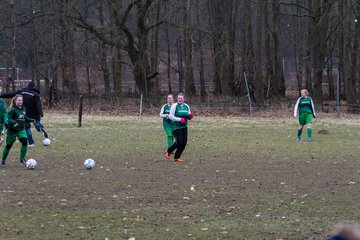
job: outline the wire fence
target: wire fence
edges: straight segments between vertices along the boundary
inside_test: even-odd
[[[80,96],[83,96],[83,105],[84,111],[95,112],[108,112],[122,114],[138,115],[145,114],[156,114],[166,102],[166,96],[153,96],[150,98],[141,97],[141,94],[134,94],[123,97],[108,97],[89,94],[76,95],[63,92],[58,92],[56,100],[51,109],[55,110],[78,111]],[[205,115],[226,115],[265,116],[280,116],[292,114],[296,100],[295,98],[285,98],[274,101],[267,101],[261,104],[253,103],[251,107],[246,96],[238,98],[230,98],[214,99],[204,102],[197,98],[190,98],[185,101],[190,105],[192,111]],[[326,101],[322,104],[315,104],[315,108],[317,112],[333,114],[353,113],[360,114],[360,105],[352,105],[348,104],[344,101],[340,102],[339,113],[337,110],[336,101]],[[45,101],[45,107],[50,108],[48,103]]]

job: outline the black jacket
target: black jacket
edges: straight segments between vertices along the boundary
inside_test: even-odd
[[[3,94],[0,95],[0,98],[11,98],[15,96],[17,94],[21,94],[23,97],[23,103],[26,109],[26,113],[27,117],[32,118],[38,120],[42,117],[43,117],[43,113],[42,108],[40,96],[39,97],[40,91],[35,88],[30,88],[28,87],[23,89],[16,91]]]

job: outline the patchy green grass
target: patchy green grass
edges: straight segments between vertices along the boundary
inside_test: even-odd
[[[128,239],[132,237],[136,239],[324,239],[337,222],[350,222],[358,220],[360,208],[358,203],[360,178],[359,149],[360,119],[323,119],[314,122],[314,143],[304,141],[300,143],[295,142],[297,123],[296,119],[196,117],[190,124],[188,145],[183,155],[186,163],[175,163],[164,158],[166,144],[160,119],[155,117],[124,117],[84,116],[83,128],[77,128],[77,117],[73,115],[52,114],[43,120],[52,140],[51,147],[41,146],[41,134],[34,132],[37,148],[28,150],[28,158],[35,158],[40,163],[36,170],[25,170],[18,162],[19,143],[11,151],[6,167],[0,169],[0,239]],[[85,170],[82,165],[86,158],[93,158],[97,163],[93,170]],[[329,134],[322,135],[315,133],[319,130],[327,130]]]

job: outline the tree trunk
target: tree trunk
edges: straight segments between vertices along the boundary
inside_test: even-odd
[[[182,46],[180,37],[179,37],[176,42],[177,49],[178,61],[178,73],[179,79],[179,92],[183,92],[184,90],[184,77],[183,62],[182,55],[183,51],[182,50]]]
[[[38,76],[38,64],[39,66],[38,57],[38,44],[36,24],[35,19],[32,19],[30,25],[31,23],[31,35],[30,39],[31,39],[30,43],[29,52],[30,63],[31,73],[31,80],[35,82],[36,86],[40,89],[40,80]],[[30,5],[29,10],[30,11],[30,15],[33,15],[33,11],[35,11],[33,4],[33,0],[29,0]]]
[[[60,57],[62,74],[63,80],[63,86],[64,90],[71,92],[73,94],[77,92],[76,65],[75,67],[74,55],[75,51],[74,46],[74,35],[73,28],[74,24],[72,19],[67,19],[67,23],[65,23],[65,19],[61,19],[60,26],[62,26],[63,31],[61,34],[62,52]],[[67,13],[71,7],[69,1],[70,0],[61,0],[61,8]]]
[[[263,89],[263,78],[262,59],[262,55],[263,55],[262,51],[263,47],[262,46],[263,40],[262,35],[263,37],[263,26],[264,20],[263,22],[264,14],[264,8],[265,4],[262,0],[258,0],[257,3],[256,25],[256,53],[255,51],[256,56],[255,81],[255,88],[256,92],[255,96],[255,100],[258,105],[261,105],[263,102],[263,94],[264,96]]]
[[[107,48],[105,43],[103,42],[102,41],[99,45],[100,57],[101,64],[101,68],[103,73],[104,80],[105,96],[106,99],[110,99],[111,97],[110,79],[110,75],[108,63],[107,54]],[[103,2],[101,1],[99,1],[98,11],[99,15],[99,21],[101,29],[104,29],[104,23],[103,6]]]
[[[273,8],[272,7],[273,15],[273,45],[274,43],[273,50],[273,61],[274,83],[273,81],[274,89],[274,96],[279,97],[285,97],[285,82],[282,61],[282,56],[280,52],[280,23],[279,25],[281,13],[280,10],[280,5],[279,0],[277,0],[272,4]]]
[[[122,56],[122,47],[121,42],[122,36],[120,31],[121,27],[121,23],[120,16],[119,12],[121,12],[123,6],[121,1],[113,0],[108,0],[109,11],[110,13],[111,31],[111,35],[114,40],[114,45],[112,48],[113,55],[112,60],[113,91],[116,97],[121,97],[122,93],[122,62],[121,64]]]
[[[16,70],[16,23],[14,9],[14,4],[12,0],[11,3],[11,26],[12,38],[11,36],[12,42],[12,46],[11,63],[12,67],[11,76],[11,85],[13,92],[15,89]]]
[[[188,96],[196,95],[195,83],[194,80],[192,64],[192,42],[191,37],[192,33],[191,28],[191,0],[187,0],[186,2],[184,1],[185,14],[184,15],[184,23],[186,27],[184,33],[184,48],[185,54],[184,52],[185,58],[185,91]]]
[[[151,65],[151,70],[150,75],[155,75],[154,80],[154,91],[157,92],[159,91],[159,79],[158,75],[159,63],[159,32],[160,28],[158,24],[154,29],[153,34],[152,32],[151,51],[151,55],[150,59]],[[160,6],[160,2],[159,0],[156,4],[155,22],[159,22],[160,20],[160,14],[161,10]]]
[[[205,102],[206,98],[206,91],[205,76],[204,63],[203,50],[202,46],[203,46],[202,32],[199,31],[197,34],[198,38],[197,39],[197,48],[196,46],[197,53],[199,60],[199,69],[200,87],[200,91],[201,101],[204,102]],[[200,22],[200,18],[199,14],[196,14],[196,19],[198,25]],[[196,9],[199,9],[199,1],[201,0],[197,0],[196,3]]]
[[[218,1],[212,1],[208,1],[208,6],[210,18],[210,22],[214,55],[214,76],[213,80],[214,84],[214,95],[235,95],[234,67],[234,45],[235,31],[234,33],[235,16],[234,5],[234,0]]]
[[[169,24],[166,24],[166,32],[165,30],[166,37],[167,55],[167,71],[168,89],[168,93],[172,93],[171,75],[171,48],[169,28]]]

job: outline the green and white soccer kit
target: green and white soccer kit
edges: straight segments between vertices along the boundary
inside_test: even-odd
[[[188,124],[188,122],[182,123],[180,122],[181,118],[185,118],[187,121],[189,118],[190,113],[191,115],[190,107],[185,103],[182,105],[176,103],[171,107],[170,112],[170,118],[173,122],[173,130],[184,128],[187,128]]]
[[[161,109],[160,113],[160,117],[163,118],[163,126],[167,139],[167,143],[169,148],[173,143],[174,139],[173,132],[173,125],[171,120],[170,119],[166,119],[166,116],[170,114],[170,112],[171,106],[165,103]]]
[[[294,113],[294,117],[296,117],[298,113],[299,115],[299,124],[302,126],[313,123],[312,122],[312,117],[316,118],[316,114],[314,105],[312,100],[311,97],[300,97],[297,101],[295,105]],[[308,134],[308,138],[312,139],[312,128],[308,128],[307,130]],[[296,136],[300,137],[302,132],[302,129],[298,129],[298,135]]]
[[[190,120],[191,110],[190,112],[190,107],[185,103],[184,102],[181,106],[179,103],[176,103],[171,106],[170,113],[170,118],[173,122],[173,131],[176,141],[172,146],[168,148],[167,152],[170,153],[176,150],[175,154],[174,155],[174,159],[180,159],[181,155],[185,148],[187,144],[187,132],[188,120]],[[185,118],[185,122],[181,122],[181,118]]]
[[[3,163],[6,160],[12,146],[16,139],[17,137],[22,143],[22,144],[20,148],[20,161],[26,160],[25,159],[25,158],[27,151],[27,135],[25,129],[25,123],[28,122],[33,122],[34,120],[27,117],[26,114],[25,107],[23,107],[19,108],[18,106],[14,105],[13,105],[9,111],[8,114],[8,126],[6,134],[6,145],[3,150],[2,159]]]
[[[0,136],[3,132],[4,127],[5,123],[7,126],[8,122],[8,114],[6,104],[3,99],[0,99]]]

